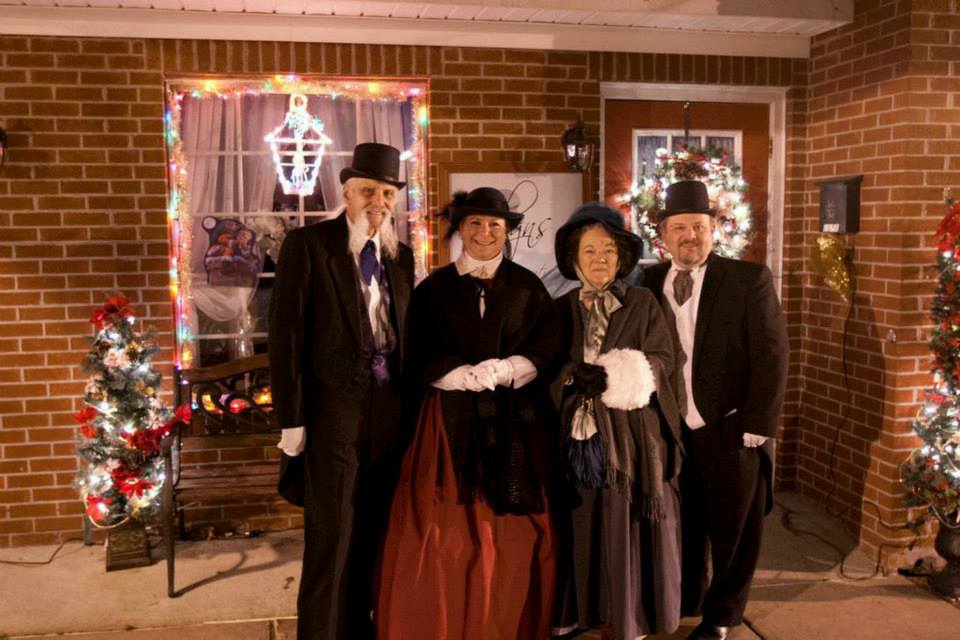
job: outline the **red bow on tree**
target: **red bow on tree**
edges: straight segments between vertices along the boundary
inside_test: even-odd
[[[86,405],[74,415],[74,419],[81,424],[90,422],[97,417],[98,413],[93,407]]]
[[[98,522],[103,519],[106,512],[100,508],[101,505],[106,506],[111,504],[112,500],[109,498],[93,495],[88,495],[86,498],[86,505],[85,513],[93,520]]]
[[[95,437],[97,429],[92,424],[93,420],[97,417],[98,412],[90,406],[86,406],[76,413],[73,417],[81,426],[81,433],[88,439]]]
[[[118,491],[128,498],[137,497],[141,495],[153,487],[153,483],[139,476],[133,471],[127,468],[123,463],[112,470],[111,474],[114,484]]]
[[[131,434],[124,433],[121,437],[126,441],[129,446],[148,455],[156,452],[160,450],[160,443],[169,431],[164,427],[159,427],[154,429],[138,430]]]
[[[91,317],[90,322],[96,324],[98,329],[102,328],[105,320],[114,315],[121,321],[133,316],[135,312],[129,305],[129,300],[122,294],[112,296],[108,296],[103,307],[95,309]]]
[[[950,210],[937,226],[937,234],[943,238],[941,242],[952,244],[952,241],[943,236],[948,236],[954,238],[960,235],[960,201],[952,206]]]
[[[192,417],[192,411],[189,404],[184,404],[176,409],[175,413],[174,422],[180,422],[188,425]]]

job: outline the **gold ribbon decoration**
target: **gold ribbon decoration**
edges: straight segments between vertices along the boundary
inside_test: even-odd
[[[851,287],[851,281],[847,256],[847,248],[843,240],[836,235],[824,233],[817,237],[811,253],[811,261],[814,272],[821,276],[826,285],[840,295],[844,302],[849,302]]]

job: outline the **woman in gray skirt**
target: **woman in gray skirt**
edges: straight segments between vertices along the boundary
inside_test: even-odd
[[[670,381],[676,365],[673,339],[660,307],[649,290],[624,285],[621,279],[635,266],[640,254],[640,238],[624,229],[622,214],[603,203],[588,203],[578,208],[556,235],[556,258],[561,274],[582,284],[557,300],[567,361],[553,389],[560,409],[562,446],[567,479],[568,509],[557,512],[564,555],[560,558],[557,611],[553,634],[569,638],[586,629],[609,626],[613,640],[635,640],[649,634],[676,631],[680,615],[680,540],[677,477],[680,465],[679,412]]]

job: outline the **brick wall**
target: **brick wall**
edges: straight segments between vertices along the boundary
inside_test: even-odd
[[[432,83],[431,178],[435,197],[438,161],[558,161],[560,133],[580,115],[596,135],[600,116],[599,82],[608,80],[790,85],[802,79],[806,61],[681,55],[573,53],[537,51],[287,43],[0,37],[0,124],[10,133],[11,159],[0,175],[0,222],[8,240],[0,246],[0,458],[0,546],[51,543],[80,533],[81,505],[72,484],[76,462],[72,412],[78,409],[85,377],[78,367],[90,330],[87,318],[106,292],[124,290],[146,324],[156,328],[161,345],[170,347],[162,109],[164,76],[186,73],[239,73],[280,72],[429,77]],[[273,506],[252,523],[256,526],[286,526],[295,521],[292,512]],[[248,517],[252,509],[239,504],[220,517]]]
[[[828,507],[859,529],[862,546],[872,552],[885,547],[885,565],[893,565],[911,534],[891,527],[907,521],[897,467],[916,444],[910,425],[925,387],[930,384],[927,311],[932,293],[934,229],[945,211],[942,201],[943,186],[960,184],[960,164],[950,157],[960,150],[957,108],[960,83],[954,79],[960,54],[960,21],[956,2],[894,2],[868,0],[856,2],[856,23],[814,39],[811,54],[806,110],[805,187],[789,189],[803,214],[789,222],[787,238],[801,238],[803,242],[788,248],[790,279],[808,288],[792,312],[800,330],[800,382],[790,392],[799,395],[796,415],[789,417],[797,424],[797,483],[802,492],[827,501]],[[842,343],[847,306],[811,272],[806,255],[816,234],[819,196],[815,181],[831,177],[862,174],[861,232],[853,238],[855,293],[847,340],[848,392],[844,384]]]

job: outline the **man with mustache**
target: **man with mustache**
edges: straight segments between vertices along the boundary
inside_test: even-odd
[[[374,637],[371,619],[374,564],[388,515],[399,462],[400,441],[401,381],[405,358],[406,315],[414,280],[413,251],[398,242],[392,217],[398,201],[400,152],[391,146],[365,142],[354,149],[352,164],[339,173],[345,205],[335,219],[293,230],[284,240],[278,260],[269,313],[269,344],[273,405],[283,431],[279,446],[283,451],[279,491],[287,500],[304,507],[304,556],[298,600],[298,638],[305,640],[367,640]]]
[[[698,180],[680,181],[668,187],[659,222],[660,235],[673,260],[645,270],[643,284],[658,297],[672,327],[682,365],[675,381],[682,418],[682,438],[686,454],[680,473],[682,541],[682,616],[702,615],[702,621],[687,638],[695,640],[725,639],[731,627],[741,624],[760,548],[763,519],[772,507],[772,486],[775,436],[786,387],[788,344],[784,320],[769,269],[763,265],[724,258],[713,253],[716,210],[710,207],[706,186]],[[707,539],[712,563],[712,579],[707,578]]]

